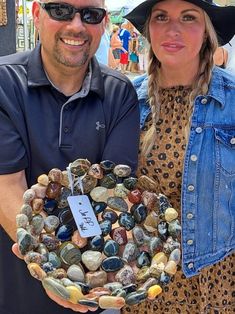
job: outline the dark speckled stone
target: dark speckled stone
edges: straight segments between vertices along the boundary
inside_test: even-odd
[[[119,216],[119,217],[118,221],[120,226],[124,227],[127,231],[129,231],[133,229],[135,225],[135,222],[133,216],[129,213],[121,213]]]
[[[102,251],[104,246],[104,237],[99,235],[96,236],[90,239],[89,243],[88,244],[88,245],[90,249],[91,250],[98,251]]]
[[[124,266],[124,262],[121,258],[116,256],[112,256],[107,258],[102,261],[101,268],[106,272],[114,272],[119,270]]]
[[[107,240],[105,243],[103,251],[106,256],[108,257],[117,255],[119,248],[119,247],[118,243],[113,240]]]

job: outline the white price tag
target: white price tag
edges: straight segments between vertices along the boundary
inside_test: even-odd
[[[68,198],[68,202],[74,218],[79,231],[80,235],[85,238],[94,236],[99,235],[102,233],[100,226],[97,219],[95,215],[89,199],[87,195],[80,195],[76,196],[69,196]]]

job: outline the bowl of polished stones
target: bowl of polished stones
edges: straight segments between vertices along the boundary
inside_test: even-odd
[[[117,165],[108,160],[103,161],[98,164],[91,164],[87,159],[77,159],[64,170],[54,168],[47,174],[43,174],[38,177],[37,183],[25,192],[23,196],[23,205],[16,217],[17,227],[17,241],[20,252],[23,256],[31,275],[42,282],[43,287],[61,298],[74,303],[96,308],[109,309],[120,309],[126,305],[130,306],[138,304],[146,300],[155,300],[162,292],[163,286],[167,285],[178,270],[181,256],[180,241],[181,228],[178,218],[178,211],[173,208],[165,195],[155,193],[155,182],[146,176],[135,177],[131,176],[131,168],[126,165]]]

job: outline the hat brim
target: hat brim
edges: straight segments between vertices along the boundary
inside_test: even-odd
[[[227,43],[231,40],[235,33],[235,6],[228,6],[224,7],[215,5],[202,0],[185,0],[188,2],[192,3],[197,6],[203,9],[209,16],[217,34],[218,40],[220,45],[223,45]],[[140,33],[143,33],[145,24],[149,16],[154,5],[163,0],[147,0],[139,5],[135,8],[128,14],[124,17],[127,19],[133,24]]]

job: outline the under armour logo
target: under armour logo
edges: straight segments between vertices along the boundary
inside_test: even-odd
[[[105,128],[105,124],[101,124],[98,120],[96,123],[96,130],[98,130],[99,132],[100,128],[104,129]]]

